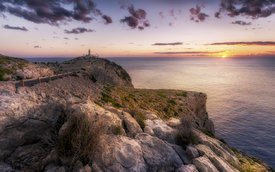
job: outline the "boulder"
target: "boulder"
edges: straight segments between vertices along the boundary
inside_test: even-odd
[[[167,125],[164,121],[159,118],[155,118],[154,116],[156,116],[153,114],[147,116],[147,119],[145,121],[145,125],[150,127],[154,132],[154,136],[155,136],[161,139],[169,142],[173,144],[175,143],[175,133],[176,133],[175,129],[172,128]],[[148,119],[148,116],[151,118],[151,119]]]
[[[194,165],[192,164],[188,165],[184,165],[180,167],[180,168],[175,171],[177,172],[198,172],[198,171]]]
[[[169,171],[174,171],[183,165],[183,163],[181,159],[177,153],[170,144],[156,137],[150,136],[149,134],[145,133],[140,133],[136,135],[135,139],[137,140],[141,147],[141,149],[143,153],[143,157],[147,165],[147,171],[162,171],[160,170]]]
[[[211,119],[207,119],[204,124],[204,126],[205,130],[210,132],[214,134],[215,134],[215,130],[213,121]]]
[[[153,136],[154,135],[154,131],[148,126],[145,126],[144,131],[146,133]]]
[[[199,157],[199,153],[197,149],[193,146],[188,146],[186,150],[187,155],[192,159]]]
[[[122,125],[128,137],[129,137],[133,138],[137,133],[141,133],[143,132],[136,120],[128,113],[124,111],[120,110],[110,106],[103,108],[105,109],[118,115],[118,116],[122,121]]]
[[[14,172],[15,170],[9,165],[3,162],[0,162],[0,171],[7,172]]]
[[[194,166],[195,165],[198,170],[198,171],[203,172],[219,172],[216,167],[215,167],[207,157],[208,156],[202,156],[197,158],[196,157],[193,161]]]
[[[198,151],[199,152],[201,156],[206,155],[208,158],[217,169],[221,172],[238,172],[238,170],[233,167],[227,162],[223,159],[217,156],[208,146],[204,145],[200,145],[202,144],[195,146]]]
[[[192,92],[188,92],[187,102],[188,104],[188,108],[189,108],[191,112],[195,113],[196,117],[198,117],[200,121],[199,120],[200,124],[205,124],[204,123],[207,118],[208,118],[208,114],[206,110],[206,103],[207,95],[203,93]],[[203,125],[199,125],[201,126]]]
[[[146,171],[146,166],[143,158],[143,154],[141,146],[140,146],[136,140],[124,136],[114,135],[103,135],[100,137],[100,141],[93,157],[93,163],[92,165],[93,171]]]
[[[166,122],[168,126],[169,125],[171,127],[176,127],[181,124],[180,120],[175,118],[171,118]]]

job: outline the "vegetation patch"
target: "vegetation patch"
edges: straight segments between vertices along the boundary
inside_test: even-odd
[[[146,115],[141,112],[138,110],[130,110],[130,112],[129,112],[131,115],[138,123],[142,129],[143,131],[145,127],[145,122],[144,122],[146,119]]]
[[[102,107],[104,106],[100,103],[96,101],[94,101],[94,103]]]
[[[179,145],[186,149],[186,147],[190,144],[198,144],[198,139],[195,135],[192,130],[192,121],[190,117],[185,115],[180,118],[181,123],[182,124],[178,126],[177,133],[175,137],[175,142]]]
[[[10,79],[5,79],[3,76],[6,74],[12,73],[11,72],[9,69],[3,68],[0,67],[0,81],[7,81]]]
[[[109,102],[112,103],[113,107],[118,108],[118,109],[122,107],[123,107],[123,106],[114,100],[110,95],[103,92],[101,92],[102,96],[101,100],[102,100],[107,103]]]
[[[75,160],[79,159],[83,164],[86,164],[90,162],[96,147],[97,147],[99,142],[99,138],[102,134],[104,130],[104,123],[99,121],[96,122],[89,120],[88,116],[84,117],[78,117],[74,115],[71,115],[68,121],[68,127],[67,127],[65,132],[61,135],[59,137],[57,144],[57,149],[60,156],[73,157],[74,161]],[[71,162],[72,165],[75,162]]]
[[[81,68],[81,70],[86,71],[86,69],[85,68]]]
[[[119,125],[115,126],[114,127],[113,133],[116,135],[122,135],[123,134],[123,130],[121,126]]]

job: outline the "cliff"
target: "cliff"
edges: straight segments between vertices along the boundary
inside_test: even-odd
[[[270,171],[271,169],[261,161],[252,158],[230,147],[222,140],[214,136],[214,126],[206,110],[207,94],[178,90],[158,90],[136,89],[128,86],[130,81],[127,76],[125,83],[120,82],[116,85],[109,79],[97,82],[90,77],[80,77],[85,76],[85,72],[96,70],[99,74],[86,73],[95,77],[100,80],[98,76],[110,74],[100,74],[105,68],[116,74],[116,70],[125,71],[110,62],[104,60],[94,59],[97,67],[88,65],[86,71],[78,75],[35,85],[31,87],[23,87],[15,88],[11,82],[0,82],[0,171],[126,171],[253,171]],[[74,64],[81,63],[79,58]],[[71,64],[74,69],[80,68]],[[123,79],[123,74],[118,78]]]

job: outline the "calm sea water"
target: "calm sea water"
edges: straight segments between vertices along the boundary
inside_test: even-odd
[[[275,169],[275,58],[227,58],[223,59],[219,58],[108,58],[122,66],[130,75],[136,88],[161,89],[178,89],[191,91],[204,92],[208,94],[207,105],[207,110],[211,119],[214,121],[216,135],[225,139],[230,146],[240,149],[250,155],[260,158]]]
[[[191,91],[204,92],[208,94],[207,105],[207,110],[210,117],[214,122],[216,135],[226,140],[229,145],[243,151],[252,156],[260,158],[275,169],[275,58],[227,58],[223,59],[219,58],[108,58],[122,66],[129,73],[136,88],[159,89],[177,89]],[[39,58],[33,59],[27,58],[27,60],[34,62],[63,62],[72,58]]]

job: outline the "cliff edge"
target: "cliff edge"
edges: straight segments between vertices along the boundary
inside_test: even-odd
[[[16,87],[10,82],[0,82],[0,171],[102,171],[184,171],[188,172],[195,171],[272,171],[266,164],[241,152],[231,148],[221,139],[214,137],[214,124],[209,118],[206,109],[207,94],[180,90],[163,90],[135,89],[128,84],[131,80],[126,78],[125,82],[116,84],[109,79],[98,82],[101,75],[106,79],[110,72],[123,79],[123,74],[117,74],[116,70],[125,71],[110,62],[103,60],[94,59],[93,64],[84,66],[82,71],[73,76],[35,85],[30,87]],[[67,69],[71,64],[71,70],[81,67],[68,63]],[[97,81],[90,77],[85,77],[85,74],[97,76]],[[74,64],[83,63],[79,58]],[[94,72],[88,73],[93,70],[98,71],[98,76]],[[60,66],[55,67],[60,70]],[[108,72],[104,71],[105,67]]]

